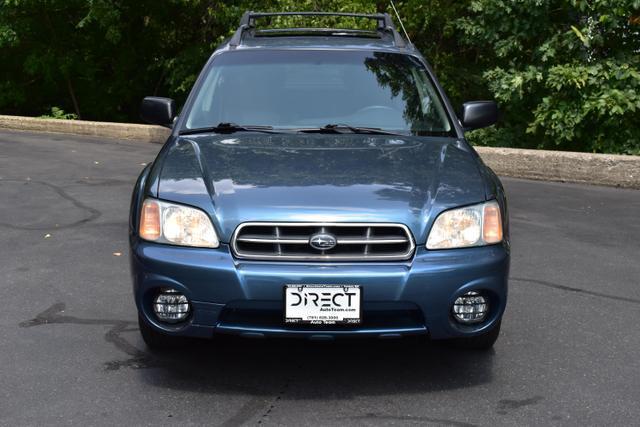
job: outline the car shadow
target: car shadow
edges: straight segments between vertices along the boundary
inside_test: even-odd
[[[256,396],[276,396],[285,393],[292,399],[339,399],[363,395],[386,395],[396,393],[420,393],[469,387],[491,382],[495,354],[493,350],[483,352],[457,349],[418,337],[390,340],[355,339],[320,342],[297,339],[271,339],[257,340],[219,335],[211,340],[182,339],[175,348],[161,352],[150,352],[140,337],[136,322],[124,320],[76,317],[65,312],[66,305],[60,302],[54,304],[34,317],[19,324],[21,328],[41,327],[52,324],[67,324],[109,327],[104,336],[105,340],[121,352],[121,357],[103,363],[106,372],[130,369],[138,371],[141,379],[153,386],[203,393],[217,394],[234,393]]]
[[[217,337],[212,341],[192,340],[186,341],[178,348],[160,353],[152,353],[152,368],[139,371],[143,378],[155,386],[206,393],[240,393],[258,396],[286,394],[289,399],[342,399],[363,395],[385,395],[399,393],[425,392],[468,387],[491,382],[494,350],[482,352],[457,349],[441,344],[426,342],[422,339],[410,338],[383,341],[379,340],[340,340],[329,342],[317,342],[294,339],[277,339],[255,340],[232,337]],[[141,341],[136,345],[144,346]]]

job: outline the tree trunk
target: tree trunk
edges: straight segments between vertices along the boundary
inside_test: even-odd
[[[78,119],[81,119],[81,115],[78,102],[73,87],[71,80],[68,75],[68,74],[65,73],[65,78],[67,85],[68,90],[74,107],[75,113],[77,115]]]

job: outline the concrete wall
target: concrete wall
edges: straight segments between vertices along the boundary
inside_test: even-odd
[[[482,158],[498,175],[530,179],[595,184],[640,189],[640,156],[629,156],[540,150],[484,147],[475,147]]]
[[[0,129],[63,133],[129,140],[143,142],[148,142],[163,143],[169,135],[170,130],[164,127],[135,124],[100,122],[73,120],[45,119],[27,117],[0,115]]]

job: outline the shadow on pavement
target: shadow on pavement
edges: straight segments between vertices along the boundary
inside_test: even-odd
[[[137,326],[134,322],[123,320],[82,318],[67,314],[65,303],[56,303],[33,318],[19,323],[22,328],[40,327],[50,324],[70,324],[109,327],[104,336],[106,341],[114,346],[126,356],[103,364],[106,373],[133,368],[149,385],[193,392],[216,394],[239,393],[258,397],[279,396],[286,392],[289,399],[341,399],[362,395],[381,395],[424,392],[462,388],[491,382],[494,351],[481,352],[455,349],[417,337],[392,340],[344,339],[327,342],[317,342],[299,339],[272,339],[256,340],[227,336],[217,336],[211,340],[181,340],[177,348],[160,352],[150,352],[141,340]]]
[[[425,342],[417,337],[388,341],[356,340],[341,340],[330,342],[316,342],[287,339],[252,340],[232,337],[217,337],[213,341],[187,340],[183,347],[162,353],[153,353],[151,367],[161,368],[141,371],[141,375],[154,385],[205,393],[246,393],[254,395],[282,393],[296,383],[294,394],[287,393],[288,399],[340,399],[361,395],[420,392],[467,387],[491,381],[494,351],[478,352],[453,349],[440,344]]]

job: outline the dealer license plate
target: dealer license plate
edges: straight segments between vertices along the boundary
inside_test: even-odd
[[[348,324],[360,324],[362,320],[361,306],[362,298],[362,291],[360,286],[352,285],[286,285],[284,289],[285,315],[285,323],[292,324],[310,324],[325,325]]]

